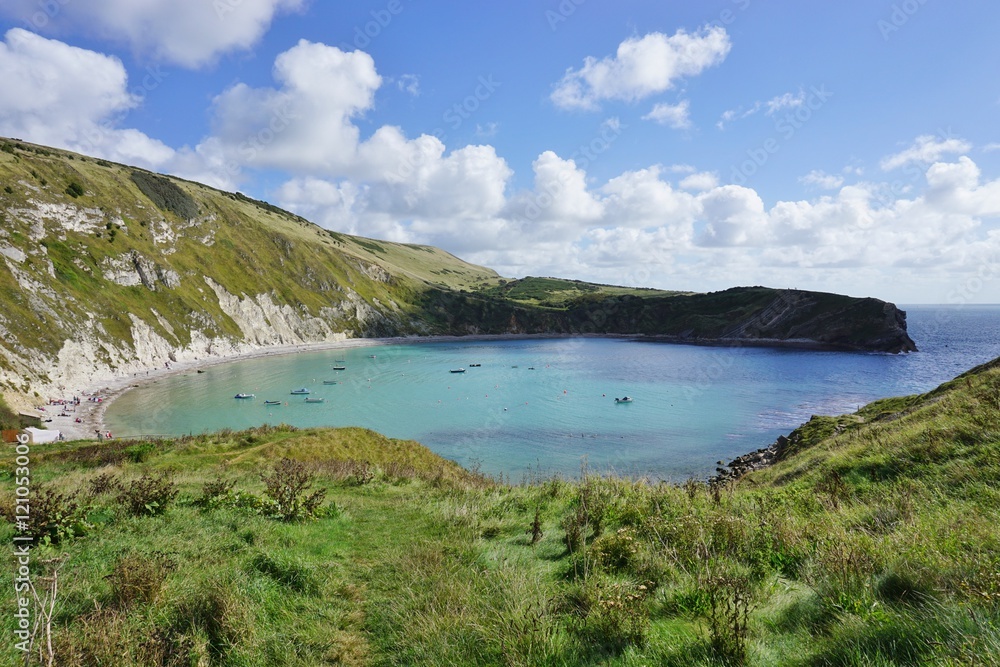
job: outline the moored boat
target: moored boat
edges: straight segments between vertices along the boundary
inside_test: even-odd
[[[266,405],[280,405],[282,401],[269,400],[265,400],[264,403]]]
[[[338,384],[338,381],[334,380],[324,380],[323,383],[325,385],[334,385]]]
[[[616,398],[614,399],[616,404],[623,403],[629,403],[633,402],[633,398],[628,396],[625,396],[621,398]]]
[[[307,388],[302,387],[304,388],[295,389],[290,392],[293,395],[302,395],[309,394],[310,390]]]
[[[323,398],[306,398],[304,402],[309,403],[322,403],[326,400]]]
[[[251,399],[255,397],[255,395],[241,392],[236,394],[234,397],[236,399]]]
[[[346,366],[341,365],[339,366],[336,365],[332,367],[334,369],[332,370],[339,371],[346,370]]]
[[[457,369],[451,369],[450,372],[453,373],[465,373],[467,369],[463,368],[459,368]]]

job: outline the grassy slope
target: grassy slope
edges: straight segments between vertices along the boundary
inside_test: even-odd
[[[109,496],[82,498],[94,527],[87,536],[35,551],[36,568],[47,555],[70,554],[62,573],[56,636],[62,664],[149,664],[141,656],[173,654],[212,665],[425,664],[454,665],[710,665],[726,660],[754,665],[992,665],[1000,663],[1000,528],[995,520],[1000,504],[1000,369],[994,364],[967,374],[926,395],[878,401],[850,416],[814,420],[800,430],[799,451],[771,469],[752,474],[732,488],[713,490],[695,482],[681,488],[616,479],[548,480],[513,488],[467,473],[413,443],[391,441],[361,429],[293,431],[279,428],[187,438],[159,445],[145,463],[130,463],[121,449],[134,446],[81,443],[37,448],[33,466],[37,479],[66,490],[83,489],[100,471],[128,480],[145,470],[174,471],[183,495],[161,518],[129,518]],[[221,474],[245,491],[260,492],[260,472],[282,454],[310,462],[339,512],[314,522],[288,525],[231,509],[200,510],[190,503],[206,482]],[[153,560],[163,552],[175,563],[150,601],[116,601],[108,576],[129,566],[122,553]],[[532,546],[530,528],[537,511],[542,537]],[[568,550],[564,537],[575,531],[581,540]],[[749,609],[746,626],[737,612]],[[0,585],[10,591],[7,570]]]
[[[12,271],[0,270],[0,329],[4,342],[24,364],[36,368],[38,358],[52,359],[66,342],[94,335],[122,350],[132,347],[133,315],[175,346],[188,345],[195,327],[211,337],[242,338],[239,327],[221,309],[206,277],[238,296],[265,295],[303,317],[322,317],[333,329],[361,336],[421,333],[472,333],[542,332],[666,334],[697,338],[718,336],[781,297],[778,290],[751,288],[701,295],[609,286],[547,278],[504,281],[492,270],[469,264],[437,248],[367,239],[331,232],[264,202],[179,179],[169,178],[200,214],[191,222],[156,207],[131,178],[133,168],[18,141],[0,139],[0,244],[28,253],[25,261],[10,263],[31,286],[23,290]],[[885,324],[861,311],[860,301],[834,295],[815,295],[818,305],[798,313],[805,322],[820,322],[802,335],[822,336],[829,327],[818,319],[825,315],[850,325],[844,340],[852,344],[878,331]],[[179,287],[121,286],[103,278],[108,261],[118,261],[128,270],[133,252],[164,271],[177,273]],[[63,207],[64,214],[87,211],[97,228],[67,232],[52,220],[46,220],[41,241],[25,211],[41,206]],[[0,354],[0,366],[24,378],[28,374],[5,354]],[[796,336],[793,329],[754,333],[768,337]],[[10,388],[29,396],[33,389],[27,381]],[[77,184],[84,194],[74,197],[67,190]],[[357,304],[367,306],[367,313],[358,316]],[[99,351],[109,364],[112,354]]]
[[[14,266],[37,285],[28,296],[8,270],[0,271],[0,302],[7,341],[52,357],[80,326],[89,331],[86,313],[95,313],[109,340],[131,343],[131,312],[168,340],[187,345],[192,326],[206,329],[209,335],[241,336],[238,328],[222,311],[202,276],[207,276],[237,296],[269,293],[274,301],[317,316],[322,308],[344,306],[348,290],[389,318],[389,322],[357,322],[349,305],[334,326],[365,335],[412,331],[417,293],[432,286],[450,290],[494,283],[499,278],[495,272],[463,262],[440,249],[369,240],[329,232],[275,207],[194,183],[172,179],[198,206],[200,216],[191,224],[155,207],[130,178],[131,168],[20,142],[2,142],[8,149],[0,153],[0,243],[28,252],[27,260]],[[109,259],[126,258],[133,252],[180,277],[180,286],[168,289],[160,283],[153,292],[142,286],[120,286],[104,279],[102,270]],[[90,209],[98,228],[89,232],[65,231],[48,221],[40,244],[31,241],[31,220],[17,210],[36,208],[38,204]],[[85,194],[74,198],[65,191],[71,182],[81,184]],[[176,241],[162,241],[165,226],[176,234]],[[163,325],[153,311],[161,315],[169,327]]]

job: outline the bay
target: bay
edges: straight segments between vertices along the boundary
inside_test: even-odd
[[[127,392],[110,406],[104,420],[116,434],[182,434],[283,423],[299,426],[364,426],[393,437],[418,440],[442,456],[493,475],[502,474],[515,481],[534,476],[578,476],[583,460],[591,470],[675,481],[713,473],[716,463],[766,445],[815,414],[844,414],[878,398],[926,391],[978,364],[1000,356],[1000,306],[912,306],[907,308],[909,329],[921,352],[905,355],[756,348],[699,347],[603,338],[529,339],[419,343],[305,353],[238,361],[171,377]],[[305,386],[323,403],[308,403],[290,391]],[[634,396],[632,404],[615,404],[614,397]],[[255,393],[255,399],[233,399],[237,392]],[[264,405],[264,400],[280,400],[280,405]]]

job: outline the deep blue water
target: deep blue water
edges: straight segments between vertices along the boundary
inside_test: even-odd
[[[921,352],[898,355],[750,348],[717,348],[599,339],[566,339],[410,344],[301,354],[243,361],[213,367],[206,373],[175,376],[126,393],[109,407],[106,422],[117,434],[177,434],[282,422],[302,426],[365,426],[394,437],[416,439],[443,456],[492,474],[504,473],[516,481],[528,474],[578,475],[584,456],[590,469],[676,480],[712,473],[717,459],[726,459],[766,445],[815,414],[841,414],[878,398],[926,391],[976,365],[1000,356],[1000,306],[945,307],[915,305],[907,309],[909,329]],[[326,402],[311,405],[288,392],[303,385]],[[614,398],[628,394],[636,399],[630,404],[615,405]],[[232,399],[240,391],[255,393],[253,401]],[[279,406],[263,406],[264,399],[282,400]],[[460,366],[468,370],[461,375],[448,372]],[[331,370],[342,359],[345,371]],[[338,380],[337,385],[323,385],[322,380]]]

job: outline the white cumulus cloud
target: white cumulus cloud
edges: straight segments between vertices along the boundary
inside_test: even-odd
[[[175,157],[175,150],[135,129],[118,128],[118,118],[140,104],[141,100],[128,92],[128,78],[123,64],[116,58],[45,38],[19,28],[8,30],[0,47],[0,77],[5,91],[0,98],[0,134],[22,138],[35,142],[149,168],[161,167]]]
[[[65,0],[46,2],[34,0],[5,0],[0,6],[0,13],[32,26],[36,29],[58,35],[67,32],[85,31],[99,38],[127,43],[134,51],[187,67],[197,67],[210,62],[222,53],[248,49],[255,44],[269,27],[276,15],[301,8],[305,0],[109,0],[93,1]]]
[[[688,100],[684,100],[676,105],[672,105],[664,103],[657,103],[649,113],[641,118],[644,120],[650,120],[662,125],[665,125],[675,129],[688,129],[692,127],[689,111],[690,103]]]
[[[908,148],[898,153],[884,157],[879,166],[885,171],[890,171],[911,163],[930,164],[949,154],[965,153],[971,150],[972,146],[969,142],[956,138],[941,138],[930,135],[922,135],[916,138],[915,143]]]
[[[829,174],[821,170],[814,170],[799,179],[803,184],[815,186],[827,190],[833,190],[842,186],[845,179],[841,176]]]
[[[559,108],[595,109],[600,101],[612,99],[632,102],[672,88],[679,79],[697,75],[708,68],[720,64],[731,50],[731,42],[725,29],[718,27],[707,27],[693,33],[681,30],[670,36],[657,32],[627,39],[620,44],[615,55],[599,59],[587,56],[581,68],[568,70],[551,95],[552,100]]]

